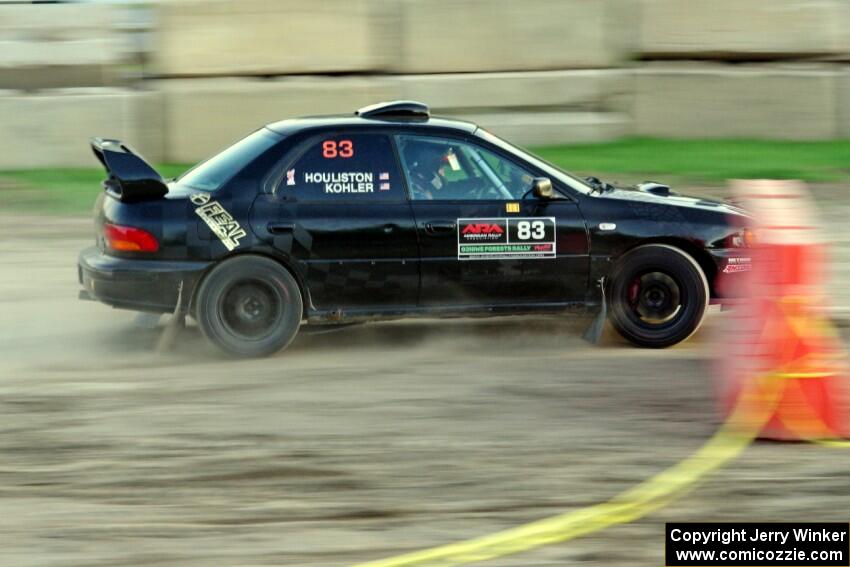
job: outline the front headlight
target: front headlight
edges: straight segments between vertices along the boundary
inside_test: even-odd
[[[727,238],[726,248],[753,248],[757,243],[757,236],[754,230],[749,228],[743,228]]]

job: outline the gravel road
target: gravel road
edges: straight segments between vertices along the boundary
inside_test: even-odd
[[[133,314],[77,300],[76,253],[89,242],[89,221],[2,215],[0,237],[0,564],[13,566],[222,565],[345,565],[478,535],[603,501],[687,456],[716,430],[709,338],[723,314],[713,312],[705,329],[691,342],[665,351],[634,350],[609,333],[597,348],[579,339],[586,321],[551,318],[403,322],[360,326],[325,334],[301,335],[287,352],[265,360],[231,361],[216,355],[192,325],[181,333],[173,350],[159,355],[154,350],[160,331],[135,327]],[[850,451],[797,444],[757,443],[737,461],[674,504],[642,520],[578,540],[495,561],[488,565],[663,565],[664,521],[799,520],[847,521],[850,516]],[[846,211],[828,213],[838,224]]]

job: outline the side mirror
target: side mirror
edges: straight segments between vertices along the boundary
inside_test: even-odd
[[[533,180],[532,190],[535,197],[542,199],[550,199],[554,197],[554,190],[550,179],[545,177],[538,177]]]

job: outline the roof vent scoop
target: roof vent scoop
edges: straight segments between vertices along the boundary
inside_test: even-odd
[[[364,118],[390,120],[400,120],[427,121],[430,117],[430,111],[427,105],[421,102],[402,100],[397,101],[383,102],[361,108],[354,114]]]

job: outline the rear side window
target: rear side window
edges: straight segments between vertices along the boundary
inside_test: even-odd
[[[405,198],[404,190],[389,137],[382,134],[341,134],[319,137],[285,172],[277,192],[293,196],[300,201],[345,202],[380,202],[399,201]]]
[[[281,140],[281,136],[265,128],[261,128],[243,139],[185,173],[177,180],[179,185],[185,186],[197,191],[215,191],[246,166]]]

